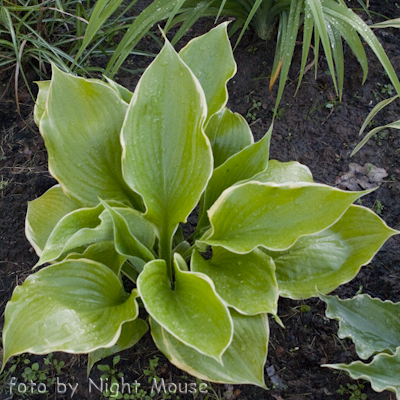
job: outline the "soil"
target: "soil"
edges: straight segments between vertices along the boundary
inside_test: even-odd
[[[316,181],[336,186],[338,177],[349,171],[350,162],[363,166],[368,162],[379,168],[384,168],[388,175],[377,190],[362,199],[362,204],[374,209],[393,228],[400,229],[400,136],[397,130],[388,130],[370,141],[353,158],[349,155],[359,140],[358,131],[368,113],[377,102],[390,96],[381,89],[390,83],[381,66],[371,51],[366,47],[369,63],[369,75],[366,83],[362,86],[362,71],[351,51],[345,46],[345,80],[342,103],[336,96],[324,57],[320,55],[316,80],[312,69],[306,73],[298,93],[295,97],[302,45],[297,45],[290,75],[290,80],[280,105],[279,118],[275,121],[271,147],[271,158],[283,161],[297,160],[310,168]],[[354,381],[344,374],[320,366],[326,363],[350,362],[358,359],[352,341],[337,338],[337,322],[324,318],[325,306],[318,298],[301,301],[280,299],[279,314],[286,328],[281,328],[271,319],[269,352],[265,372],[268,391],[252,386],[241,385],[236,386],[209,384],[208,395],[199,393],[197,399],[292,399],[358,399],[356,389],[367,395],[368,399],[395,400],[395,395],[389,392],[375,393],[366,381]],[[16,111],[16,102],[11,89],[5,90],[12,76],[6,72],[0,75],[2,85],[0,115],[0,305],[2,314],[16,284],[23,283],[38,258],[25,237],[24,230],[27,201],[35,199],[56,183],[47,170],[47,156],[42,139],[33,122],[33,104],[22,85],[19,94],[21,117]],[[251,33],[246,34],[235,51],[238,73],[229,84],[229,108],[250,119],[255,138],[259,139],[270,127],[277,88],[270,93],[268,87],[274,51],[274,43],[261,42]],[[368,266],[363,268],[352,282],[338,288],[335,292],[342,298],[354,296],[358,290],[383,299],[400,302],[400,235],[388,240]],[[97,399],[103,397],[93,385],[90,393],[86,373],[86,356],[57,353],[52,358],[66,363],[58,372],[54,362],[46,365],[44,356],[24,355],[14,358],[0,378],[0,399],[9,398],[7,384],[13,375],[22,383],[24,369],[37,361],[44,374],[42,380],[58,378],[60,382],[78,386],[73,398],[82,399]],[[153,344],[148,332],[133,349],[122,352],[115,369],[123,374],[126,382],[138,381],[143,389],[150,393],[149,379],[156,375],[168,382],[191,383],[197,380],[172,366]],[[400,71],[400,35],[395,29],[375,30],[396,71]],[[394,18],[400,16],[400,10],[395,2],[371,1],[370,10]],[[373,119],[376,127],[399,119],[399,103],[394,102]],[[65,394],[56,394],[53,381],[47,394],[25,394],[30,399],[66,399],[72,397],[70,387]],[[206,20],[195,25],[181,43],[208,31],[214,22]],[[119,82],[133,90],[139,77],[122,71],[118,76]],[[144,69],[150,60],[142,57],[133,57],[128,63]],[[101,372],[95,366],[90,377],[98,386]],[[194,399],[194,394],[182,394],[179,399]],[[148,38],[140,46],[155,47]],[[99,362],[112,366],[112,358]],[[359,3],[354,1],[349,3],[357,8]],[[373,22],[381,21],[378,15]],[[35,80],[33,73],[28,79]]]

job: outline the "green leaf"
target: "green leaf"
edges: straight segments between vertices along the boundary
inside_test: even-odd
[[[64,253],[70,250],[93,243],[113,239],[113,230],[112,221],[107,211],[104,211],[104,206],[100,204],[96,207],[90,208],[81,208],[73,211],[66,215],[58,222],[48,239],[42,254],[36,266],[42,265],[46,262],[55,260]]]
[[[106,68],[105,75],[112,77],[118,70],[124,61],[129,55],[132,50],[144,35],[148,33],[151,27],[159,21],[167,18],[174,9],[176,5],[180,0],[153,0],[139,15],[133,22],[115,50]]]
[[[23,285],[17,287],[7,305],[5,313],[5,323],[3,332],[4,364],[11,356],[27,352],[38,354],[44,354],[56,351],[63,351],[71,353],[87,353],[102,347],[114,345],[120,335],[122,323],[136,318],[138,314],[138,307],[136,301],[137,291],[133,290],[131,296],[124,292],[121,282],[109,268],[97,262],[86,260],[68,260],[47,267],[28,277]]]
[[[374,24],[369,27],[373,28],[390,28],[388,27],[400,28],[400,18],[395,18],[397,19],[393,19],[389,20]]]
[[[204,194],[204,198],[202,208],[202,213],[199,219],[198,229],[203,227],[209,224],[206,213],[216,201],[223,191],[238,182],[252,177],[257,173],[266,169],[268,164],[270,139],[272,131],[272,126],[262,139],[258,142],[250,145],[231,157],[222,165],[215,169]]]
[[[331,45],[334,62],[336,68],[336,72],[338,84],[339,94],[339,100],[342,100],[343,87],[344,77],[344,60],[343,51],[342,38],[338,29],[336,29],[336,24],[334,20],[332,24],[325,18],[325,25]]]
[[[346,23],[358,32],[358,33],[366,42],[374,52],[377,57],[384,68],[397,92],[400,94],[400,83],[395,71],[386,54],[382,46],[369,26],[355,13],[344,4],[339,4],[333,0],[324,0],[323,7],[323,12],[338,20]],[[321,1],[319,0],[306,0],[309,1]]]
[[[55,185],[38,198],[32,201],[28,202],[28,207],[25,227],[25,231],[27,238],[38,255],[40,257],[51,233],[59,221],[67,214],[79,208],[79,205],[73,200],[64,194],[64,193],[59,185]]]
[[[66,259],[70,260],[73,259],[87,259],[101,263],[108,267],[119,277],[122,266],[126,260],[126,258],[118,253],[115,249],[114,241],[103,241],[98,243],[94,243],[90,245],[85,249],[83,253],[69,253]]]
[[[400,120],[399,120],[392,123],[382,126],[377,127],[371,130],[361,141],[356,147],[353,151],[351,155],[352,155],[356,154],[367,141],[374,135],[380,132],[381,130],[386,129],[400,129]]]
[[[287,250],[282,252],[267,252],[274,259],[276,266],[276,272],[281,296],[297,299],[302,299],[317,296],[319,292],[328,293],[334,290],[340,285],[348,282],[354,278],[362,266],[368,264],[387,239],[399,232],[389,228],[379,217],[370,210],[363,207],[352,205],[335,224],[319,233],[299,238],[295,244]]]
[[[325,14],[326,20],[333,25],[340,33],[344,40],[349,46],[355,55],[359,63],[363,70],[363,79],[362,84],[364,84],[368,74],[368,62],[367,57],[365,53],[364,47],[357,33],[356,35],[353,28],[351,25],[329,15]]]
[[[108,206],[106,202],[102,202],[102,203],[111,216],[114,226],[114,237],[115,247],[118,253],[124,256],[130,260],[133,258],[132,263],[136,265],[136,257],[144,261],[144,263],[155,259],[152,252],[135,236],[130,229],[131,226],[137,232],[143,231],[144,236],[151,236],[151,232],[153,236],[152,244],[154,244],[155,237],[155,233],[150,223],[146,220],[137,211],[135,214],[135,210],[131,209],[131,214],[135,217],[132,224],[128,224],[128,221],[118,211],[118,210]],[[150,234],[146,233],[150,230]]]
[[[326,312],[327,317],[339,320],[339,329],[338,334],[340,338],[350,337],[356,345],[357,354],[365,360],[375,353],[380,352],[388,352],[395,353],[400,344],[400,303],[394,303],[388,300],[383,302],[378,298],[372,298],[368,295],[364,294],[355,296],[351,299],[342,300],[335,296],[325,296],[320,293],[320,298],[328,304]]]
[[[150,249],[154,246],[156,238],[156,234],[153,225],[143,217],[143,214],[131,208],[127,207],[120,207],[116,206],[111,202],[105,202],[108,206],[107,210],[112,210],[113,214],[118,214],[118,216],[114,215],[119,218],[121,223],[124,222],[128,228],[130,235],[135,237],[141,243],[149,249]]]
[[[180,255],[175,254],[174,261],[175,285],[173,291],[168,280],[168,275],[165,260],[155,260],[148,263],[137,280],[137,287],[147,312],[164,328],[175,337],[188,346],[219,361],[222,355],[231,342],[233,332],[232,321],[228,310],[215,291],[214,285],[210,278],[202,274],[182,270],[177,266],[181,263],[186,264]]]
[[[130,187],[142,196],[147,208],[146,217],[158,227],[161,236],[170,238],[178,223],[183,222],[196,205],[212,171],[212,153],[210,144],[203,131],[202,125],[206,114],[206,103],[204,94],[196,78],[176,53],[168,41],[161,52],[140,79],[129,107],[122,131],[123,155],[122,163],[124,178]]]
[[[392,102],[400,97],[399,94],[388,99],[386,99],[378,103],[371,111],[368,115],[359,131],[360,136],[373,119],[377,113]],[[377,133],[381,130],[390,127],[399,129],[400,120],[385,126],[378,127],[370,131],[363,139],[355,148],[352,152],[350,156],[355,155],[361,148],[370,138],[373,134]]]
[[[281,50],[278,47],[276,52],[283,54],[277,60],[281,68],[279,85],[274,113],[274,118],[278,111],[278,107],[281,100],[286,83],[291,63],[292,63],[293,54],[300,25],[300,16],[304,6],[304,0],[291,0],[290,5],[290,9],[287,24],[284,35],[284,39]],[[279,68],[277,72],[279,75]]]
[[[88,354],[88,360],[87,375],[89,376],[90,371],[95,363],[102,359],[124,350],[133,347],[142,337],[148,330],[148,326],[144,320],[137,318],[131,321],[125,322],[122,326],[121,333],[119,337],[117,342],[112,346],[108,348],[100,348]]]
[[[77,61],[84,51],[93,40],[95,36],[98,32],[102,26],[116,10],[122,2],[122,0],[98,0],[95,4],[87,27],[85,32],[85,36],[77,54],[75,57],[75,61]]]
[[[255,180],[264,183],[272,182],[276,183],[297,182],[305,182],[314,183],[313,179],[312,174],[308,167],[295,161],[287,162],[282,162],[275,160],[269,160],[267,169],[255,175],[248,180]]]
[[[121,156],[122,152],[119,135],[127,108],[127,105],[111,86],[99,80],[87,80],[64,73],[53,65],[53,75],[49,91],[46,109],[40,120],[39,127],[41,133],[44,138],[49,157],[49,169],[52,174],[60,183],[65,193],[83,206],[95,206],[99,203],[98,197],[108,200],[117,200],[141,208],[140,200],[137,195],[128,188],[122,177],[121,164]]]
[[[271,250],[285,250],[294,244],[299,237],[316,233],[330,226],[340,218],[354,200],[372,191],[348,192],[324,185],[301,182],[280,184],[252,181],[226,189],[208,212],[212,227],[204,235],[200,242],[208,245],[221,246],[235,253],[247,253],[259,245]]]
[[[279,294],[278,286],[275,274],[275,266],[273,261],[268,255],[257,249],[254,250],[250,253],[244,255],[232,253],[220,247],[214,247],[212,259],[207,261],[196,251],[192,255],[191,267],[192,271],[202,273],[210,277],[214,284],[217,292],[228,306],[235,308],[238,312],[248,315],[253,315],[263,313],[268,313],[277,314],[277,305]]]
[[[121,85],[107,77],[108,76],[104,76],[104,77],[111,87],[113,87],[120,96],[124,102],[125,101],[128,105],[129,104],[133,95],[134,94]]]
[[[373,119],[378,112],[398,98],[400,98],[400,96],[398,95],[397,95],[390,98],[384,100],[378,103],[371,111],[368,115],[359,131],[359,135],[361,135]],[[351,155],[351,156],[355,154],[355,149]]]
[[[360,361],[354,362],[348,365],[344,364],[326,364],[321,366],[323,366],[339,370],[347,371],[353,379],[360,379],[369,380],[374,391],[381,392],[384,390],[389,390],[396,393],[397,399],[400,399],[400,382],[398,377],[400,376],[400,347],[398,347],[396,352],[394,355],[382,354],[375,356],[372,362],[368,364],[365,364]]]
[[[300,70],[299,75],[299,79],[295,94],[297,94],[299,88],[303,78],[309,52],[311,47],[311,43],[312,35],[314,28],[314,20],[311,12],[309,3],[305,3],[304,17],[305,15],[304,21],[303,36],[302,53],[302,57]]]
[[[214,168],[218,167],[225,162],[228,158],[237,153],[254,142],[252,134],[249,126],[245,119],[240,114],[231,112],[230,110],[224,107],[221,111],[211,117],[206,129],[206,133],[211,143],[214,160]]]
[[[325,24],[325,18],[326,6],[324,9],[321,0],[306,0],[307,4],[312,15],[314,20],[315,32],[315,38],[319,37],[318,38],[318,43],[320,39],[323,46],[329,69],[335,88],[335,89],[338,94],[338,88],[335,75],[335,70],[332,55],[331,45],[330,44],[328,35]],[[326,0],[324,0],[324,4],[325,6]],[[317,46],[314,47],[317,48]]]
[[[34,109],[34,121],[37,126],[39,126],[40,120],[45,111],[51,81],[40,81],[36,82],[39,88],[39,92],[36,101]]]
[[[228,21],[219,25],[205,34],[190,41],[179,53],[182,60],[186,63],[193,73],[198,79],[204,91],[208,108],[206,123],[213,115],[217,113],[226,105],[228,98],[228,93],[226,85],[228,80],[232,78],[235,74],[237,69],[227,32]]]
[[[223,366],[212,358],[208,357],[185,345],[170,334],[153,319],[151,319],[151,333],[157,346],[175,366],[200,379],[219,383],[252,384],[265,388],[263,367],[267,356],[267,347],[269,336],[269,328],[267,315],[245,316],[238,313],[234,310],[230,310],[234,325],[234,333],[232,342],[222,357]]]

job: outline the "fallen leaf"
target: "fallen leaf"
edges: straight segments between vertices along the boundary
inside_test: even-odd
[[[335,180],[335,185],[342,189],[347,189],[353,191],[359,191],[365,189],[370,189],[375,187],[382,183],[384,178],[388,176],[388,174],[384,168],[379,168],[370,163],[366,163],[363,167],[355,163],[349,163],[349,171],[345,173],[341,173]]]

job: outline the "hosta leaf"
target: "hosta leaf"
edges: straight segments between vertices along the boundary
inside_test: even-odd
[[[258,142],[250,145],[231,157],[222,165],[215,169],[204,194],[204,202],[202,206],[202,214],[199,220],[199,224],[198,229],[209,224],[206,212],[215,202],[224,190],[238,182],[252,177],[257,173],[266,169],[268,164],[270,139],[272,131],[272,126],[264,137]]]
[[[267,356],[267,347],[269,336],[269,328],[267,315],[245,316],[230,310],[234,325],[234,333],[232,342],[222,357],[223,366],[212,358],[208,357],[185,345],[167,332],[155,320],[151,319],[151,333],[157,346],[175,366],[200,379],[219,383],[252,384],[265,388],[263,367]]]
[[[115,247],[118,252],[129,259],[132,257],[136,257],[141,259],[146,262],[150,261],[154,259],[154,255],[135,235],[130,228],[131,227],[137,232],[142,234],[139,236],[149,237],[153,236],[153,238],[147,241],[150,245],[154,245],[155,233],[150,223],[141,216],[141,214],[130,208],[132,224],[129,224],[127,219],[120,213],[118,208],[112,208],[105,202],[102,203],[111,216],[114,226],[114,235]]]
[[[217,292],[221,297],[229,306],[234,308],[242,314],[251,315],[262,313],[277,314],[277,304],[279,293],[278,286],[275,275],[275,266],[273,261],[268,255],[257,249],[250,253],[246,254],[238,254],[232,253],[220,247],[214,247],[212,259],[207,261],[197,252],[193,253],[191,264],[192,271],[202,273],[210,277],[214,283]]]
[[[284,250],[292,246],[299,237],[316,233],[330,226],[340,218],[353,201],[371,191],[348,192],[324,185],[300,182],[283,184],[263,183],[252,181],[229,188],[224,191],[208,212],[212,227],[206,232],[200,242],[207,245],[222,246],[235,253],[247,253],[259,245],[271,250]]]
[[[342,300],[335,296],[325,296],[321,294],[320,298],[328,304],[326,312],[327,317],[339,320],[339,329],[338,334],[340,338],[350,337],[354,341],[358,355],[365,360],[377,352],[388,352],[395,353],[400,344],[400,303],[394,303],[390,301],[382,301],[377,298],[372,298],[367,294],[358,295],[351,299]]]
[[[279,252],[267,252],[275,260],[276,272],[281,296],[299,299],[317,296],[319,292],[328,293],[340,285],[348,282],[355,277],[362,265],[367,265],[386,240],[399,232],[389,228],[377,215],[367,208],[352,205],[338,221],[329,228],[316,234],[302,237],[287,251]]]
[[[400,399],[400,383],[399,379],[400,373],[400,347],[399,347],[394,355],[382,354],[375,356],[372,362],[368,364],[365,364],[360,361],[357,361],[350,364],[331,364],[321,365],[331,368],[348,372],[353,379],[361,379],[368,380],[375,391],[380,392],[384,390],[389,390],[395,392],[397,399]]]
[[[119,337],[117,342],[112,346],[108,348],[100,348],[90,353],[88,357],[88,364],[87,371],[89,376],[90,371],[95,363],[100,360],[104,358],[112,355],[126,349],[133,347],[142,337],[148,330],[148,326],[145,321],[139,318],[134,319],[134,320],[126,322],[122,325],[121,333]]]
[[[111,86],[99,80],[88,80],[70,75],[62,72],[53,65],[53,75],[49,91],[46,109],[40,120],[39,129],[44,138],[49,157],[49,169],[52,174],[60,183],[65,193],[76,201],[82,206],[95,206],[99,203],[98,198],[117,200],[141,208],[139,197],[130,190],[122,178],[121,163],[121,157],[122,151],[119,136],[127,108],[126,104]]]
[[[44,113],[46,106],[51,81],[40,81],[35,83],[39,86],[39,92],[36,101],[34,109],[34,121],[37,126],[39,125],[40,121],[41,118]]]
[[[147,210],[146,217],[158,227],[162,235],[171,237],[178,223],[183,222],[196,205],[212,171],[212,154],[211,147],[202,127],[207,110],[204,94],[196,78],[176,53],[168,41],[158,56],[142,76],[135,90],[122,131],[122,140],[124,149],[122,162],[124,177],[129,186],[143,197]]]
[[[313,178],[311,172],[308,167],[295,161],[287,162],[282,162],[275,160],[269,160],[267,169],[255,175],[248,180],[254,180],[265,183],[272,182],[276,183],[295,182],[305,182],[314,183]]]
[[[129,104],[133,95],[134,94],[124,87],[106,76],[104,76],[104,77],[109,84],[111,86],[112,86],[124,101]]]
[[[66,259],[87,259],[101,263],[105,265],[111,269],[117,276],[120,276],[120,271],[122,266],[127,258],[118,253],[115,249],[114,241],[103,241],[98,243],[94,243],[90,245],[85,249],[83,253],[69,253]]]
[[[8,360],[11,356],[27,352],[38,354],[43,354],[56,351],[62,351],[72,353],[87,353],[102,347],[114,345],[120,335],[122,323],[136,318],[138,314],[138,307],[135,299],[138,293],[134,290],[130,296],[124,292],[122,285],[114,273],[107,267],[97,262],[86,260],[67,260],[43,269],[27,278],[23,285],[19,286],[14,290],[13,295],[6,308],[3,335],[4,360]]]
[[[158,323],[175,337],[187,345],[215,359],[220,361],[223,353],[229,345],[232,339],[232,321],[228,310],[215,291],[213,283],[206,275],[181,270],[177,264],[185,261],[176,253],[174,259],[175,287],[172,291],[168,277],[166,263],[162,260],[155,260],[148,263],[137,280],[137,286],[144,305],[147,311]]]
[[[36,266],[38,266],[50,261],[55,260],[67,251],[96,242],[104,241],[113,239],[113,229],[111,217],[100,203],[97,207],[89,208],[83,208],[75,210],[66,215],[59,221],[47,240],[44,250]]]
[[[230,157],[253,143],[253,137],[249,126],[245,119],[240,114],[231,112],[228,108],[224,107],[221,111],[211,117],[206,129],[206,133],[211,143],[214,160],[214,168],[218,167],[226,161]]]
[[[213,115],[221,110],[225,105],[228,99],[228,92],[226,86],[227,81],[235,75],[236,71],[236,65],[227,33],[227,22],[219,25],[205,34],[192,40],[178,53],[182,60],[187,64],[199,81],[204,91],[206,97],[208,112],[206,122]]]
[[[40,257],[51,233],[59,221],[67,214],[79,208],[79,205],[73,200],[64,194],[64,193],[59,185],[55,185],[38,198],[28,203],[28,209],[26,219],[25,230],[26,236],[38,255]]]
[[[143,217],[143,214],[131,208],[127,207],[119,207],[110,202],[106,202],[108,206],[124,220],[128,228],[131,235],[135,237],[145,246],[149,249],[153,247],[155,242],[156,238],[155,230],[153,225]]]

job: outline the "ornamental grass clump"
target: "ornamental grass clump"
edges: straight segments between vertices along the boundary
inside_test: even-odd
[[[160,53],[144,73],[133,93],[110,80],[106,82],[73,76],[53,67],[52,81],[41,83],[34,117],[48,149],[50,172],[60,183],[29,204],[26,222],[26,235],[40,258],[35,267],[51,264],[35,272],[16,288],[6,308],[3,335],[4,365],[11,356],[26,352],[41,354],[57,351],[89,354],[89,370],[95,361],[136,344],[150,326],[154,342],[172,363],[200,379],[223,383],[247,383],[265,387],[263,369],[266,358],[269,334],[268,313],[278,320],[277,305],[279,296],[301,299],[328,293],[354,277],[362,266],[369,262],[385,241],[399,232],[389,228],[373,211],[352,203],[371,191],[349,192],[314,182],[308,168],[296,162],[269,161],[270,130],[255,144],[246,119],[227,108],[227,81],[235,74],[236,66],[224,23],[202,36],[192,40],[178,54],[167,40]],[[183,238],[182,225],[199,203],[198,226],[190,237]],[[122,276],[128,277],[136,286],[128,292],[124,287]],[[138,297],[149,316],[145,319],[139,318]],[[204,258],[203,253],[210,249],[213,257]]]

